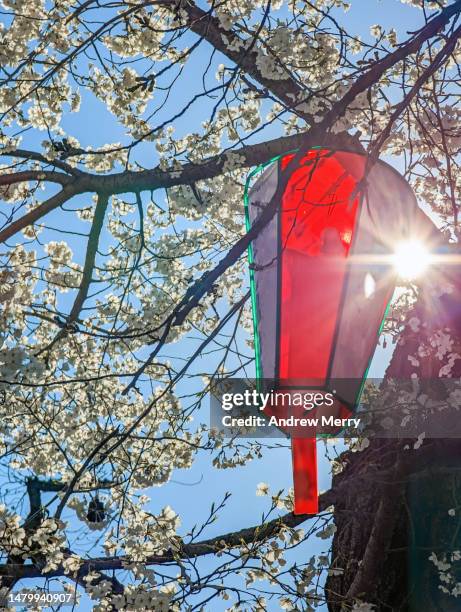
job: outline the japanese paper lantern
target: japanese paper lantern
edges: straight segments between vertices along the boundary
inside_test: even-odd
[[[249,180],[245,196],[247,229],[254,223],[273,197],[285,168],[289,176],[275,214],[253,241],[249,252],[257,378],[268,381],[272,389],[308,388],[331,389],[333,385],[343,414],[351,414],[357,406],[364,380],[374,352],[387,308],[395,287],[395,275],[392,256],[398,244],[416,237],[424,241],[433,226],[419,208],[412,190],[402,176],[388,164],[378,160],[366,173],[366,156],[358,153],[324,148],[314,148],[301,155],[290,152],[253,172],[261,174],[251,186]],[[292,436],[292,450],[295,503],[294,511],[298,514],[313,514],[318,511],[317,490],[316,441],[313,437]]]

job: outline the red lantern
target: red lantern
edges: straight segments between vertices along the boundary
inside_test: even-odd
[[[379,161],[366,171],[366,156],[353,152],[314,148],[302,155],[289,153],[268,164],[258,179],[246,193],[247,228],[251,226],[275,194],[283,171],[290,173],[275,215],[256,237],[250,248],[250,267],[255,340],[257,378],[270,380],[274,390],[314,386],[328,391],[334,384],[342,414],[351,414],[357,406],[365,377],[375,350],[387,307],[395,288],[395,275],[392,256],[398,243],[417,237],[423,241],[432,230],[432,225],[418,207],[412,190],[400,174],[386,163]],[[294,512],[298,514],[315,514],[318,510],[317,492],[316,439],[292,436],[292,451],[295,500]]]

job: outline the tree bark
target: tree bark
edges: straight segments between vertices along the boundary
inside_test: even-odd
[[[345,469],[333,479],[333,490],[340,485],[343,493],[335,505],[334,518],[337,529],[332,546],[332,566],[343,570],[342,574],[329,576],[326,583],[328,609],[332,612],[350,610],[357,601],[373,604],[376,610],[422,612],[441,611],[448,612],[460,609],[460,599],[442,592],[439,572],[429,557],[434,551],[439,557],[461,548],[460,510],[461,506],[461,439],[426,439],[418,445],[413,438],[404,440],[386,439],[373,439],[364,452],[346,452],[343,456]],[[386,379],[398,378],[410,381],[416,365],[407,356],[418,354],[418,347],[432,338],[437,331],[449,333],[453,343],[449,353],[461,353],[461,283],[453,266],[450,274],[435,269],[416,303],[407,316],[407,321],[413,318],[413,325],[406,325],[386,373]],[[448,354],[441,358],[433,352],[419,360],[416,373],[422,384],[426,384],[425,392],[440,394],[440,370],[448,361]],[[451,285],[451,293],[434,296],[433,288],[446,282]],[[451,378],[461,378],[461,359],[455,359]]]

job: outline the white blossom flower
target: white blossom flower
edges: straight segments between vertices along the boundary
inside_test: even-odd
[[[269,491],[269,485],[266,483],[262,482],[257,485],[256,494],[257,496],[261,496],[268,495]]]

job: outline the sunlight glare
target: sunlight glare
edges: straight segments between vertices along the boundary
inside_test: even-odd
[[[421,276],[426,270],[430,263],[430,255],[428,251],[420,241],[412,240],[398,244],[393,258],[394,266],[398,274],[402,279],[409,280],[415,279]]]

